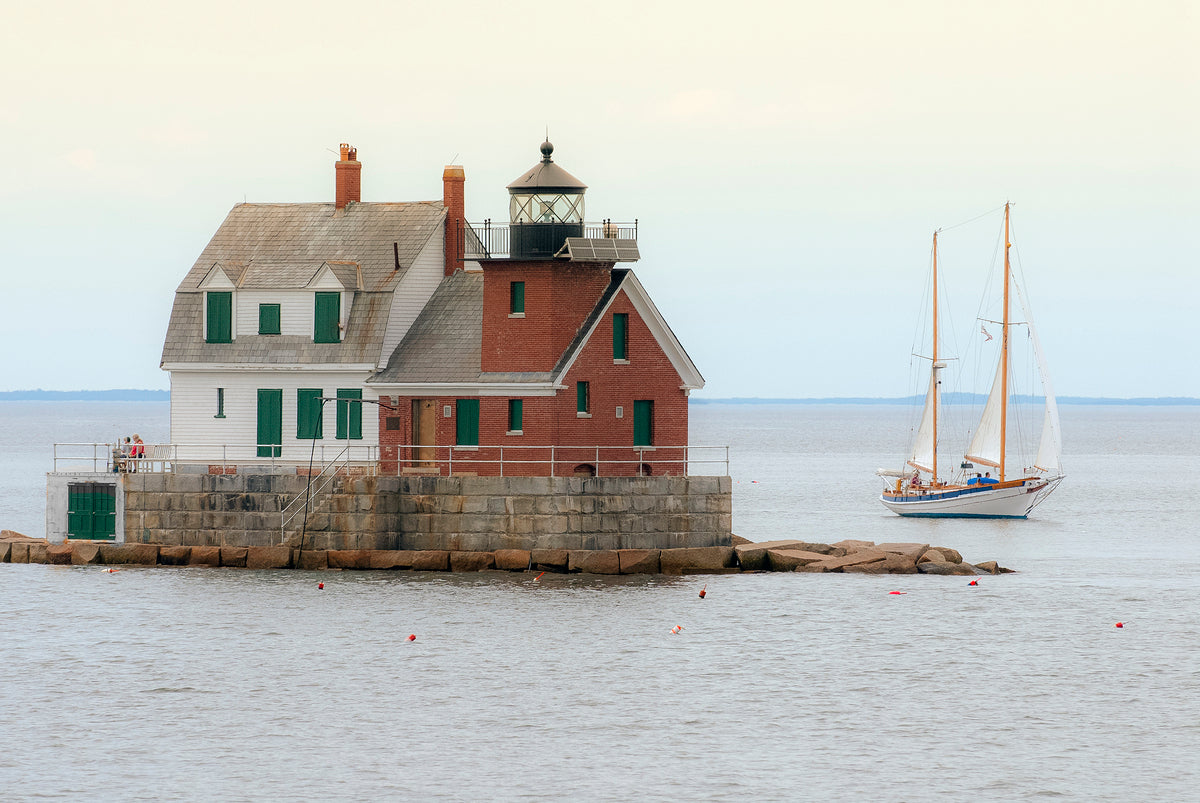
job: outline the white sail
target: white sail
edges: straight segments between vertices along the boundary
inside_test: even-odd
[[[1061,431],[1056,398],[1053,392],[1050,376],[1034,323],[1031,309],[1026,301],[1019,284],[1016,284],[1017,294],[1026,318],[1045,398],[1045,412],[1038,452],[1033,466],[1040,471],[1057,476],[1062,476],[1061,457]]]
[[[922,418],[909,460],[908,465],[923,471],[932,472],[936,444],[934,440],[934,420],[938,410],[940,396],[937,392],[937,377],[940,364],[935,364],[930,373],[930,384],[927,394]]]
[[[1001,420],[1004,395],[1003,380],[1003,361],[998,361],[992,388],[988,398],[979,424],[971,441],[965,456],[968,460],[999,468],[1001,455]]]

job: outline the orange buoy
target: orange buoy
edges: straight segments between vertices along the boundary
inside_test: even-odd
[[[699,595],[701,599],[705,598],[706,594],[706,583],[705,586],[700,590]]]
[[[978,586],[978,578],[974,579],[967,584],[970,586]]]
[[[889,592],[888,591],[889,595],[903,595],[909,593],[896,590],[894,590]]]
[[[416,640],[416,638],[415,634],[411,634],[407,637],[407,641],[412,642]]]
[[[319,582],[318,585],[318,589],[322,589],[324,588],[324,584],[323,582]]]
[[[1115,623],[1115,625],[1116,628],[1123,628],[1123,622],[1119,622]]]
[[[541,578],[545,573],[544,571],[538,574],[534,579],[535,582],[540,580]]]
[[[678,634],[683,630],[682,626],[676,625],[671,630],[672,634]]]

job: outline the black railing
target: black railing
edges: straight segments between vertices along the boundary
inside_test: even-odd
[[[559,251],[568,236],[602,239],[638,240],[638,221],[620,223],[607,219],[597,223],[493,223],[490,218],[479,223],[461,222],[462,260],[505,259],[512,257],[550,258]]]

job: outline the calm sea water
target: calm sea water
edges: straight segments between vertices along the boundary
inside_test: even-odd
[[[675,578],[375,573],[329,573],[130,569],[110,575],[95,567],[0,566],[3,746],[0,755],[0,795],[6,800],[918,800],[1200,800],[1200,539],[1196,531],[1200,478],[1194,468],[1200,437],[1199,408],[1065,408],[1068,480],[1027,522],[900,520],[878,505],[875,467],[895,464],[909,412],[898,408],[700,405],[692,409],[693,443],[733,443],[734,529],[745,537],[924,541],[956,547],[969,560],[995,559],[1020,571],[967,586],[965,578],[782,574]],[[49,443],[140,433],[148,442],[166,437],[166,404],[0,404],[0,525],[40,536]]]

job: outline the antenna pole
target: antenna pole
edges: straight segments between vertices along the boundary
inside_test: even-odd
[[[939,336],[938,323],[938,277],[937,244],[938,231],[935,231],[933,237],[933,346],[932,351],[933,401],[932,434],[933,438],[932,469],[931,485],[937,483],[938,459],[938,418],[939,396],[938,363],[938,340]]]

